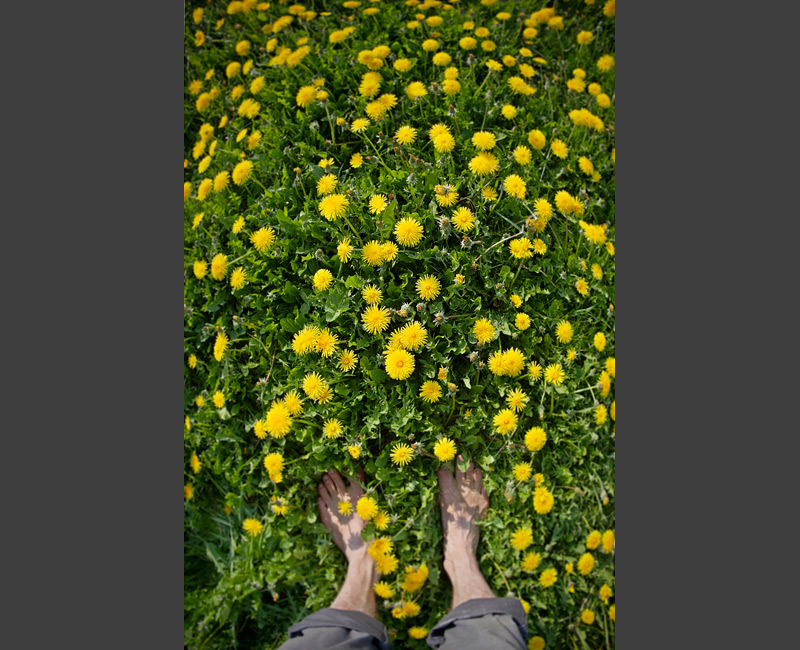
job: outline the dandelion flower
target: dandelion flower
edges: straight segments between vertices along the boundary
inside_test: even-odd
[[[405,217],[396,223],[394,230],[395,237],[400,245],[414,247],[421,241],[424,230],[422,225],[419,221],[412,217]]]
[[[363,132],[366,129],[370,122],[370,120],[365,118],[358,118],[352,122],[351,126],[351,130],[357,133]]]
[[[598,59],[597,64],[597,68],[602,72],[608,72],[614,67],[615,63],[614,57],[610,55],[604,55]]]
[[[323,357],[328,358],[334,354],[339,341],[338,336],[333,334],[326,328],[319,331],[316,341],[316,349]]]
[[[341,241],[337,247],[337,255],[342,263],[348,262],[354,248],[350,243],[350,238],[346,238]]]
[[[518,388],[516,388],[507,396],[506,401],[508,407],[517,412],[523,409],[527,403],[529,399],[525,392]]]
[[[282,439],[288,432],[292,425],[292,419],[289,410],[284,403],[275,401],[266,415],[264,428],[273,438]]]
[[[455,228],[461,232],[468,232],[474,228],[475,220],[474,214],[467,207],[459,207],[452,214],[451,220]]]
[[[441,387],[437,382],[431,381],[425,381],[420,389],[419,395],[426,403],[434,403],[438,401],[443,393]]]
[[[456,444],[450,438],[445,437],[438,440],[434,445],[434,454],[440,461],[445,462],[453,459],[457,452]]]
[[[554,155],[560,158],[565,159],[567,156],[569,151],[567,146],[564,142],[559,139],[554,139],[551,145],[551,149]]]
[[[543,571],[539,578],[539,582],[542,587],[546,588],[550,587],[556,583],[557,579],[557,570],[553,568],[548,568]]]
[[[520,199],[524,199],[526,195],[526,185],[522,178],[515,174],[512,174],[505,178],[503,184],[506,192],[515,197]]]
[[[345,195],[336,193],[338,194],[330,194],[324,197],[318,204],[318,208],[323,217],[329,221],[333,221],[345,214],[349,201]]]
[[[546,138],[544,134],[539,130],[531,130],[528,135],[528,141],[534,149],[539,150],[543,149],[546,144]]]
[[[603,425],[607,420],[608,412],[606,407],[601,404],[596,407],[594,414],[595,421],[597,425]]]
[[[556,336],[560,343],[567,343],[571,341],[573,337],[573,329],[571,324],[568,321],[562,320],[557,324],[556,331]]]
[[[230,281],[231,287],[235,290],[239,290],[244,286],[246,279],[246,273],[243,267],[238,267],[232,272]]]
[[[546,431],[540,427],[533,427],[527,431],[524,440],[526,446],[529,451],[534,452],[541,450],[545,444],[547,439]]]
[[[227,336],[224,332],[218,332],[215,340],[213,353],[215,358],[218,362],[222,360],[224,354],[228,347],[229,340]]]
[[[338,180],[336,176],[332,174],[325,174],[318,180],[316,188],[318,194],[323,196],[332,192],[335,188],[338,182]]]
[[[608,530],[603,533],[602,537],[602,541],[603,551],[606,553],[610,553],[614,549],[615,541],[615,534],[613,530]]]
[[[383,331],[388,328],[390,320],[390,313],[388,309],[374,305],[366,308],[362,315],[362,321],[365,329],[371,334],[375,334]]]
[[[383,599],[390,599],[394,596],[394,592],[391,586],[385,582],[381,581],[374,584],[373,588],[376,595]]]
[[[603,332],[599,332],[594,335],[593,343],[595,348],[599,351],[603,351],[606,345],[606,338]]]
[[[423,300],[428,301],[432,300],[439,295],[441,285],[438,279],[431,275],[425,275],[417,281],[416,286],[417,293]]]
[[[422,639],[426,638],[429,630],[425,627],[414,626],[409,628],[408,632],[410,637],[416,639]]]
[[[190,465],[192,470],[195,474],[199,473],[202,467],[202,463],[200,462],[199,458],[195,452],[193,452],[190,458]]]
[[[480,150],[489,150],[495,147],[496,143],[496,139],[493,133],[484,131],[479,131],[474,134],[472,138],[472,142],[475,147]]]
[[[589,290],[589,286],[585,279],[581,278],[575,283],[576,290],[583,296],[588,295]]]
[[[520,527],[512,534],[511,541],[512,547],[517,550],[523,550],[529,547],[533,541],[533,535],[530,527]]]
[[[468,164],[470,171],[477,175],[485,175],[490,174],[496,171],[500,168],[498,159],[496,157],[489,153],[484,152],[472,158]]]
[[[274,229],[268,226],[264,226],[253,233],[249,239],[258,252],[263,252],[269,249],[275,241],[276,237]]]
[[[325,422],[323,428],[323,433],[326,438],[331,439],[335,439],[341,436],[343,432],[343,428],[342,424],[339,419],[330,419]]]
[[[353,154],[350,159],[350,163],[351,167],[355,168],[359,168],[362,164],[363,158],[362,154],[358,153]]]
[[[413,448],[406,444],[402,443],[398,443],[393,448],[391,454],[391,459],[394,464],[404,466],[410,462],[414,454]]]
[[[452,151],[455,147],[455,138],[448,132],[437,135],[433,140],[434,149],[438,152],[445,153]]]
[[[406,94],[411,100],[416,100],[428,94],[426,89],[423,83],[419,82],[411,82],[405,89]]]
[[[597,549],[601,542],[601,534],[599,530],[594,530],[589,533],[586,539],[585,544],[587,549],[592,550]]]
[[[246,160],[238,163],[234,168],[232,175],[233,182],[237,185],[242,185],[250,176],[253,169],[253,165],[252,161]]]
[[[532,159],[532,154],[531,150],[527,147],[523,146],[517,146],[512,152],[515,161],[519,164],[524,166],[530,163]]]
[[[532,257],[533,253],[531,252],[532,242],[526,237],[520,237],[522,238],[512,239],[509,243],[509,249],[513,257],[517,259],[526,259]]]
[[[494,337],[495,329],[491,322],[485,318],[477,320],[472,331],[478,342],[482,344],[488,342]]]
[[[303,380],[302,385],[303,390],[308,397],[316,401],[319,401],[328,385],[326,381],[316,372],[311,372],[306,375]]]
[[[385,365],[386,371],[392,379],[401,380],[407,379],[412,373],[415,367],[415,361],[413,356],[408,352],[401,349],[397,349],[389,352],[386,356],[386,361]]]
[[[515,326],[521,331],[525,331],[530,327],[531,323],[531,319],[527,314],[523,313],[518,313],[515,317]]]
[[[362,296],[365,301],[368,305],[375,305],[381,302],[382,296],[382,291],[378,288],[373,285],[367,285],[362,292]]]
[[[275,514],[281,516],[285,516],[288,511],[289,507],[285,500],[282,498],[273,496],[271,499],[270,508]]]
[[[581,575],[588,575],[592,570],[594,566],[595,561],[593,556],[589,553],[584,553],[579,559],[577,563],[577,567],[578,571]]]
[[[368,496],[363,496],[358,501],[356,505],[357,514],[363,519],[368,521],[374,517],[378,512],[379,509],[376,500]]]
[[[522,566],[523,570],[528,571],[534,571],[540,565],[541,561],[541,554],[534,552],[528,552],[523,558],[522,562]]]
[[[516,428],[518,421],[518,419],[514,411],[510,409],[503,409],[493,418],[493,423],[498,433],[504,434],[508,434]]]
[[[545,381],[556,386],[561,385],[563,382],[565,375],[561,364],[550,364],[545,368],[544,377]]]
[[[532,469],[530,464],[522,463],[514,465],[513,472],[514,479],[518,481],[526,481],[531,477],[532,473]]]
[[[409,126],[403,126],[399,128],[395,134],[395,140],[402,145],[410,144],[414,142],[416,138],[417,130]]]
[[[263,528],[263,524],[257,520],[250,518],[244,520],[243,525],[243,529],[249,536],[254,537],[258,535],[262,532]]]
[[[315,100],[317,93],[317,89],[313,86],[302,86],[299,90],[296,96],[296,102],[299,107],[305,108]]]
[[[377,241],[373,240],[363,246],[362,251],[362,257],[365,262],[371,266],[377,266],[381,264],[384,258],[382,245]]]
[[[407,350],[418,351],[425,343],[427,339],[427,331],[424,326],[417,322],[411,322],[402,328],[399,339],[402,347]]]
[[[264,459],[263,463],[271,478],[280,475],[284,469],[285,463],[283,456],[279,452],[274,452],[267,455]]]
[[[534,492],[533,503],[535,511],[539,514],[546,514],[551,511],[554,504],[554,498],[547,488],[543,486],[535,488]]]
[[[529,363],[528,370],[528,376],[533,380],[537,380],[542,377],[543,370],[541,365],[534,360]]]

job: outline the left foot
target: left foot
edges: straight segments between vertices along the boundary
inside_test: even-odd
[[[361,532],[367,523],[355,511],[357,502],[364,494],[363,488],[356,482],[350,482],[347,487],[343,478],[336,469],[332,469],[325,474],[318,487],[319,497],[317,503],[323,525],[331,532],[335,543],[343,552],[349,561],[357,556],[363,556],[366,551],[366,543],[361,536]],[[339,513],[339,501],[349,501],[353,508],[352,512],[346,516]],[[357,475],[358,479],[363,482],[363,474],[360,470]]]

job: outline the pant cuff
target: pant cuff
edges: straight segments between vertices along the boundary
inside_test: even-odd
[[[378,640],[382,648],[388,649],[388,633],[386,627],[375,619],[361,612],[331,608],[323,608],[307,616],[302,620],[289,628],[288,632],[289,638],[296,636],[304,629],[314,627],[338,627],[353,630],[371,635]]]
[[[438,647],[443,640],[444,631],[459,620],[476,618],[488,615],[508,615],[513,618],[524,639],[527,639],[527,617],[519,599],[508,597],[482,598],[472,599],[457,606],[432,628],[427,639],[428,644],[433,647]]]

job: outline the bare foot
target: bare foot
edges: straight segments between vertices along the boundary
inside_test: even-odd
[[[356,476],[357,481],[350,482],[348,486],[337,470],[333,469],[324,475],[318,487],[319,497],[317,503],[323,525],[331,532],[335,543],[344,553],[348,561],[348,568],[344,583],[330,608],[359,611],[376,619],[377,611],[373,586],[377,575],[373,558],[369,556],[366,543],[360,534],[367,523],[355,511],[357,502],[364,494],[363,487],[359,484],[364,482],[363,472],[359,470]],[[353,507],[351,514],[345,516],[339,513],[338,507],[339,501],[350,501]]]
[[[366,548],[366,544],[360,534],[367,522],[357,515],[355,509],[358,501],[364,494],[364,490],[356,480],[346,487],[343,478],[335,468],[326,473],[318,486],[319,497],[317,503],[323,525],[331,532],[336,546],[341,549],[349,560],[353,553]],[[345,516],[339,513],[338,505],[340,501],[349,501],[353,508],[351,514]],[[363,474],[360,470],[356,478],[363,482]]]
[[[473,598],[486,598],[495,597],[482,575],[477,562],[476,553],[480,532],[477,522],[483,519],[488,511],[489,503],[488,496],[482,484],[482,473],[471,461],[465,473],[456,467],[455,477],[447,470],[442,468],[437,471],[439,485],[444,541],[444,566],[453,586],[453,608],[462,603]],[[457,458],[463,462],[462,455]]]

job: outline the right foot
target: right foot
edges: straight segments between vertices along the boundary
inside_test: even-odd
[[[448,573],[467,556],[475,557],[480,533],[477,523],[485,517],[489,506],[488,496],[482,484],[482,472],[471,461],[465,473],[456,466],[455,478],[448,470],[442,468],[437,471],[444,538],[444,566]],[[460,455],[459,460],[464,460]]]

